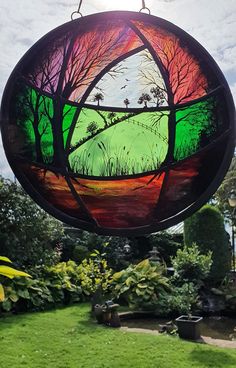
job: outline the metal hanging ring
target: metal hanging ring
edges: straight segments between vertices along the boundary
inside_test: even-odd
[[[147,10],[150,16],[151,12],[150,10],[147,6],[146,8],[146,4],[145,0],[142,0],[142,9],[141,7],[140,12],[142,12],[142,10]]]
[[[83,0],[80,0],[78,8],[78,10],[73,12],[71,15],[71,20],[74,20],[74,15],[77,14],[81,17],[83,17],[82,13],[80,11],[82,4]]]
[[[81,17],[83,17],[82,13],[79,11],[74,11],[71,15],[71,20],[75,20],[77,18],[74,18],[75,13],[76,14],[80,16]]]
[[[151,12],[149,8],[145,6],[146,7],[142,7],[139,12],[142,12],[143,10],[147,10],[149,15],[151,14]]]

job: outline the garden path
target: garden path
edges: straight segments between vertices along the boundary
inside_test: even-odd
[[[225,340],[219,339],[214,339],[210,337],[202,336],[201,335],[201,339],[196,342],[201,343],[203,343],[216,346],[218,347],[227,348],[236,349],[236,341]],[[125,332],[143,333],[148,334],[157,335],[161,334],[158,331],[154,330],[139,328],[133,328],[125,327],[121,327],[120,329]]]

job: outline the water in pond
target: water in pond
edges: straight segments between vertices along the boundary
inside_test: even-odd
[[[209,317],[202,320],[201,325],[201,335],[211,337],[215,339],[233,340],[236,341],[236,319],[223,317]],[[129,319],[122,321],[122,325],[131,328],[140,328],[154,330],[159,330],[160,325],[164,325],[171,320],[165,319],[145,318],[137,318],[133,319]]]

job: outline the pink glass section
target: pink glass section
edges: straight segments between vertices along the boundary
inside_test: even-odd
[[[45,48],[36,60],[33,60],[33,65],[29,65],[25,73],[28,80],[35,86],[51,94],[56,94],[63,97],[68,100],[79,102],[84,93],[96,76],[108,65],[117,58],[138,47],[143,45],[142,42],[134,32],[121,20],[96,22],[91,25],[80,27],[72,32],[68,32],[65,36],[58,39],[50,40],[50,44]]]

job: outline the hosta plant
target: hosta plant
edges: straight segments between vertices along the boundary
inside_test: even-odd
[[[145,309],[154,309],[158,299],[165,291],[169,290],[169,284],[168,280],[164,275],[164,267],[160,264],[153,264],[147,259],[136,265],[131,265],[127,268],[113,275],[113,280],[112,284],[114,297],[119,298],[125,299],[128,304],[130,308]]]
[[[6,257],[0,256],[0,276],[4,276],[8,278],[12,279],[17,276],[30,277],[30,275],[22,271],[17,270],[11,266],[12,263],[10,259]],[[0,282],[0,302],[4,302],[5,298],[5,293],[3,285]]]

